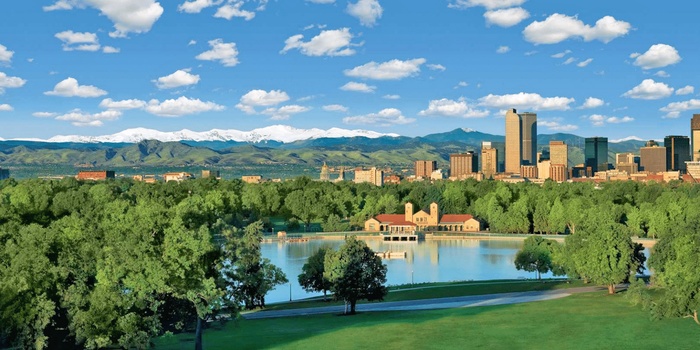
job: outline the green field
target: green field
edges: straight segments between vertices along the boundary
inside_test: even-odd
[[[215,326],[204,333],[205,349],[402,349],[650,349],[700,349],[700,327],[688,319],[651,320],[648,312],[630,304],[622,295],[607,296],[604,291],[574,295],[556,300],[510,305],[427,311],[361,313],[355,316],[325,315],[259,320],[238,320]],[[157,338],[157,349],[193,349],[193,333]]]

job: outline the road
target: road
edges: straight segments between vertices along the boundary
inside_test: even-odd
[[[556,299],[565,297],[572,294],[607,290],[603,287],[582,287],[557,290],[505,293],[455,297],[417,300],[390,302],[381,302],[361,304],[356,305],[356,312],[399,311],[424,310],[486,306],[513,304]],[[250,320],[268,318],[288,317],[334,313],[340,314],[344,312],[344,305],[335,306],[256,312],[241,314],[243,318]]]

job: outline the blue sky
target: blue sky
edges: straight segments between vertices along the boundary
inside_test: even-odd
[[[0,16],[0,138],[47,137],[61,134],[104,135],[135,127],[149,127],[163,131],[225,129],[247,130],[277,124],[299,127],[365,129],[414,136],[447,131],[461,127],[503,135],[505,108],[538,112],[539,133],[569,132],[584,136],[659,138],[671,134],[689,135],[689,118],[700,110],[697,92],[700,58],[697,42],[700,31],[695,17],[700,6],[693,1],[651,1],[391,0],[36,0],[7,2]]]

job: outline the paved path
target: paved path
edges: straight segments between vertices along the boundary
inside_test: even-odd
[[[514,304],[556,299],[568,296],[572,294],[606,290],[604,287],[581,287],[558,290],[505,293],[469,296],[442,298],[417,300],[390,302],[383,302],[360,304],[356,305],[356,312],[395,311],[424,310],[470,307]],[[272,311],[264,311],[242,314],[243,318],[251,320],[256,319],[286,317],[323,314],[330,313],[344,313],[344,305],[335,306],[295,309]]]

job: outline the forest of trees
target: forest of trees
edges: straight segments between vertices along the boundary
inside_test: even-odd
[[[239,307],[263,307],[265,292],[288,279],[279,269],[260,256],[260,240],[270,227],[270,217],[281,218],[291,226],[298,225],[301,231],[314,222],[329,230],[359,229],[367,218],[380,213],[401,213],[407,200],[422,209],[435,200],[443,213],[468,213],[484,220],[491,232],[570,234],[572,246],[589,242],[616,246],[616,253],[632,254],[626,243],[632,235],[660,239],[650,263],[660,285],[674,302],[662,310],[664,315],[697,316],[699,279],[696,274],[700,251],[700,187],[678,182],[666,184],[639,184],[634,182],[582,183],[509,184],[495,181],[419,182],[377,187],[367,184],[317,182],[302,176],[282,183],[246,184],[238,180],[199,179],[177,183],[146,184],[126,179],[82,183],[75,180],[0,180],[0,345],[13,344],[40,349],[54,343],[77,344],[90,348],[113,346],[147,348],[151,338],[167,331],[196,328],[199,335],[205,320],[215,318],[220,311],[234,316]],[[610,280],[598,275],[599,266],[587,265],[581,272],[604,285]],[[626,259],[607,260],[621,269],[630,269]],[[571,257],[586,259],[583,248]]]

